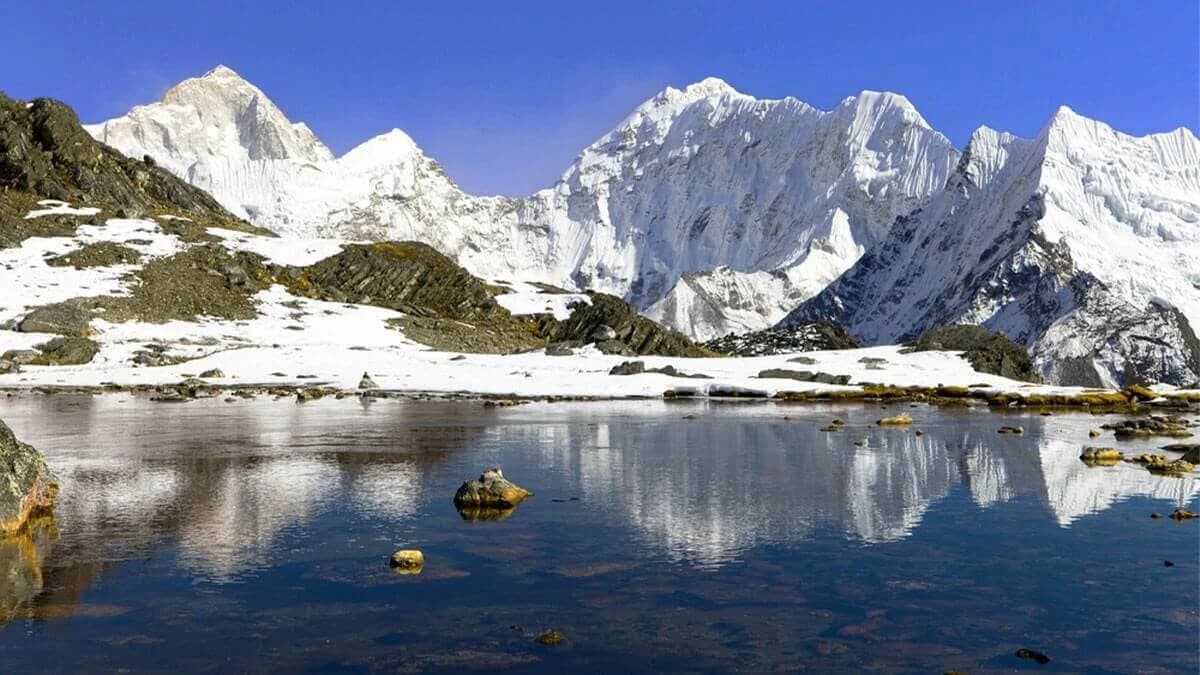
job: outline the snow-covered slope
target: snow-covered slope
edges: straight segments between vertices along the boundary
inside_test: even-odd
[[[1035,139],[1023,139],[984,128],[976,131],[947,187],[922,210],[899,219],[882,243],[862,257],[850,271],[784,319],[784,324],[821,318],[838,321],[867,343],[906,340],[932,328],[953,323],[984,324],[1030,346],[1044,374],[1054,380],[1085,384],[1115,384],[1127,379],[1128,371],[1159,381],[1189,384],[1200,378],[1200,346],[1187,323],[1200,323],[1200,141],[1186,129],[1134,139],[1062,107]]]
[[[670,87],[644,103],[612,131],[583,151],[554,186],[523,199],[465,195],[405,133],[395,129],[335,159],[300,125],[292,125],[260,91],[223,67],[174,88],[163,102],[135,108],[128,116],[90,127],[92,134],[134,157],[149,154],[182,177],[211,191],[229,210],[283,234],[419,240],[435,246],[481,277],[542,281],[569,288],[591,288],[623,296],[642,309],[670,294],[680,316],[660,316],[692,334],[715,334],[743,328],[763,328],[836,277],[885,234],[891,222],[942,187],[959,154],[901,95],[871,92],[848,98],[832,111],[821,111],[793,99],[757,100],[712,77],[680,90]],[[740,273],[783,270],[788,281],[754,289],[754,297],[727,317],[723,312],[735,299],[718,297],[719,313],[679,306],[692,299],[682,287],[671,291],[685,273],[706,273],[723,266]]]

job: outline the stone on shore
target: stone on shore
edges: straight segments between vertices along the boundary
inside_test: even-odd
[[[9,534],[19,531],[32,516],[53,509],[56,503],[59,489],[57,480],[50,471],[42,455],[30,445],[18,441],[12,432],[4,423],[0,421],[0,534]]]

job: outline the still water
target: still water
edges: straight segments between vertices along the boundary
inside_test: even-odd
[[[1132,464],[1090,469],[1077,459],[1089,429],[1105,421],[1087,414],[1013,415],[904,406],[924,433],[874,427],[880,405],[826,407],[638,401],[485,408],[476,402],[210,400],[171,405],[118,395],[0,398],[0,418],[43,452],[63,483],[57,518],[29,535],[0,541],[0,654],[6,671],[401,671],[631,672],[897,671],[1198,672],[1200,523],[1149,518],[1182,505],[1197,509],[1200,480],[1157,477]],[[450,502],[459,484],[492,464],[537,494],[503,521],[466,522]],[[427,564],[417,577],[392,573],[387,558],[400,547],[423,549]],[[566,637],[558,647],[539,646],[532,638],[551,627]],[[1014,656],[1019,648],[1037,649],[1052,659],[1044,665]],[[818,431],[836,415],[850,422],[842,433]],[[1022,424],[1023,436],[997,435],[1001,424]],[[1122,444],[1127,451],[1154,448],[1149,442]]]

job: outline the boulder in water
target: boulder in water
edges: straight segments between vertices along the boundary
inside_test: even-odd
[[[454,504],[460,509],[512,509],[533,493],[513,483],[504,477],[500,468],[489,468],[483,472],[478,479],[465,481],[454,496]]]
[[[42,455],[30,445],[18,441],[12,432],[4,423],[0,421],[0,534],[9,534],[20,530],[33,515],[52,510],[56,503],[59,487],[56,479],[50,471]]]
[[[358,389],[376,389],[378,386],[368,373],[364,371],[358,385]]]

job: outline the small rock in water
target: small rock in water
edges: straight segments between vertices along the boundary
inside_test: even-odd
[[[1080,458],[1086,462],[1091,461],[1105,462],[1106,461],[1118,461],[1124,459],[1123,453],[1115,448],[1095,447],[1086,447],[1083,451]]]
[[[513,483],[504,477],[500,468],[489,468],[482,473],[478,480],[466,480],[454,495],[454,503],[458,508],[475,507],[509,509],[513,508],[533,493]]]
[[[366,371],[364,372],[358,385],[358,389],[376,389],[378,386]]]
[[[924,435],[924,434],[923,430],[918,429],[916,430],[915,430],[914,434],[919,437]]]
[[[1166,567],[1172,567],[1176,564],[1169,560],[1165,560],[1163,564],[1165,568]]]
[[[420,572],[423,568],[424,561],[423,554],[420,550],[411,549],[409,550],[399,550],[392,554],[390,561],[391,567],[403,573],[415,574]]]
[[[1024,431],[1023,427],[1017,426],[1003,426],[998,429],[998,433],[1003,434],[1009,434],[1022,435]]]
[[[1103,433],[1098,429],[1092,428],[1094,429],[1089,430],[1089,437],[1094,438],[1098,437]]]
[[[550,630],[537,636],[534,640],[538,643],[547,646],[555,646],[559,645],[563,642],[564,638],[563,634],[556,630]]]
[[[1180,521],[1197,518],[1197,514],[1187,509],[1180,507],[1173,512],[1170,517],[1175,520]]]
[[[913,423],[913,418],[906,413],[901,413],[901,414],[877,420],[877,425],[884,426],[890,426],[909,425]]]
[[[1018,658],[1031,659],[1040,664],[1044,664],[1050,661],[1049,657],[1038,651],[1024,648],[1016,650],[1016,655]]]
[[[1161,519],[1162,515],[1158,512],[1154,512],[1149,516],[1153,519]]]

